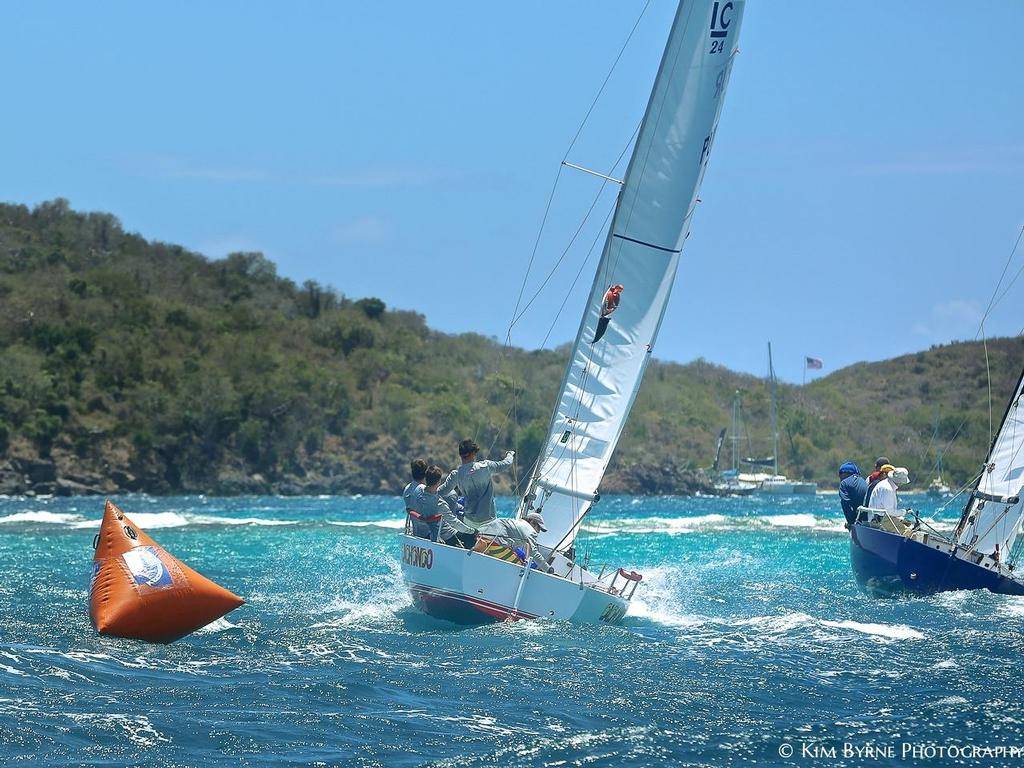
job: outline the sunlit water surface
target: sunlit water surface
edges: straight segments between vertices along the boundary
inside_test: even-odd
[[[927,599],[877,601],[859,594],[850,575],[848,542],[834,496],[783,500],[619,497],[603,499],[590,521],[581,551],[589,550],[591,566],[624,565],[645,575],[623,626],[586,626],[544,621],[462,628],[423,616],[412,607],[401,580],[397,554],[401,504],[392,498],[132,498],[117,499],[129,516],[177,557],[246,598],[249,603],[214,625],[168,647],[97,636],[90,625],[86,607],[92,542],[102,510],[101,499],[0,499],[0,764],[189,766],[336,765],[371,766],[440,765],[860,765],[866,760],[843,756],[844,745],[884,750],[870,764],[894,765],[945,762],[906,754],[904,745],[1024,747],[1024,708],[1018,691],[1024,676],[1024,600],[985,593],[950,593]],[[921,497],[914,506],[948,524],[954,514]],[[999,765],[1000,759],[978,758],[962,764]]]

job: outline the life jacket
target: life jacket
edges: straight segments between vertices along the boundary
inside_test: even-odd
[[[411,508],[406,508],[407,515],[415,520],[427,523],[433,523],[438,522],[442,519],[442,515],[439,513],[430,517],[424,517],[417,511]]]

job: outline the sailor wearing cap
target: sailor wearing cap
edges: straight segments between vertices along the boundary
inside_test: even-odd
[[[538,533],[546,531],[543,516],[538,512],[534,511],[529,513],[522,519],[498,518],[487,528],[495,532],[495,542],[511,547],[522,549],[539,569],[544,572],[551,572],[552,568],[540,552],[538,546]]]
[[[881,466],[880,471],[884,473],[884,477],[875,484],[869,495],[867,506],[873,509],[884,509],[891,515],[895,515],[897,507],[897,488],[910,482],[908,469],[901,467],[897,468],[889,464]]]
[[[480,448],[471,438],[460,441],[458,451],[463,464],[450,473],[438,490],[438,494],[443,497],[458,487],[465,498],[464,522],[477,530],[496,519],[492,474],[510,469],[514,459],[514,452],[508,451],[502,461],[476,460]]]
[[[856,511],[859,507],[864,506],[868,490],[868,483],[860,474],[859,467],[854,462],[846,462],[839,467],[838,472],[840,481],[839,488],[839,495],[842,508],[846,521],[846,527],[849,528],[856,521]]]

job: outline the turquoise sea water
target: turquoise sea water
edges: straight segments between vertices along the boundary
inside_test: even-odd
[[[249,601],[222,621],[168,647],[97,636],[90,626],[86,607],[93,537],[102,511],[101,499],[0,499],[0,764],[189,766],[348,765],[352,766],[889,765],[952,763],[949,749],[1024,747],[1024,709],[1018,690],[1024,675],[1024,599],[961,591],[926,599],[875,601],[858,593],[849,570],[848,542],[834,496],[773,502],[753,499],[609,498],[602,501],[587,528],[591,562],[633,567],[646,576],[622,627],[532,621],[464,629],[425,617],[412,608],[401,582],[397,553],[401,503],[391,498],[154,498],[138,496],[116,499],[128,515],[172,553]],[[1024,759],[996,756],[960,758],[967,765],[1020,764]],[[935,516],[935,504],[919,497],[913,506]],[[870,758],[850,756],[852,749],[875,750]]]

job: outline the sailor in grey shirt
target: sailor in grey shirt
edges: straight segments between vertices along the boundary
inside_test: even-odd
[[[465,499],[465,510],[464,521],[477,530],[496,519],[492,474],[510,469],[514,460],[514,452],[509,450],[502,461],[475,460],[479,447],[472,440],[465,440],[460,443],[459,452],[463,462],[461,466],[451,472],[438,490],[438,494],[443,496],[453,490],[456,486],[460,488]]]
[[[418,490],[423,487],[425,476],[428,466],[426,461],[422,459],[415,459],[410,463],[412,480],[405,488],[402,494],[406,510],[414,508],[413,501]]]
[[[537,512],[531,512],[523,519],[497,518],[491,526],[496,532],[495,541],[508,546],[521,548],[538,569],[546,573],[551,572],[551,567],[540,551],[538,544],[538,533],[546,530],[542,515]]]

